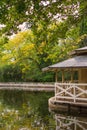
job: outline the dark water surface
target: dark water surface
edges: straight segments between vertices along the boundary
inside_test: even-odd
[[[48,99],[54,95],[54,93],[39,92],[35,92],[17,91],[9,91],[5,90],[7,91],[0,91],[0,130],[87,130],[87,115],[82,115],[78,114],[78,116],[71,116],[67,113],[68,114],[63,114],[62,111],[60,115],[60,113],[49,112],[48,103]]]

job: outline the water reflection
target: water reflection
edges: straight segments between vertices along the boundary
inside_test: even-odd
[[[57,113],[49,112],[48,107],[48,99],[54,95],[53,93],[36,92],[32,92],[20,91],[0,91],[0,130],[87,130],[87,117],[85,117],[78,115],[78,117],[68,116],[62,113],[62,114]]]
[[[50,93],[39,92],[35,92],[29,93],[31,92],[15,91],[4,91],[0,92],[0,130],[55,130],[55,120],[53,120],[52,115],[48,110],[48,99],[54,94]]]
[[[57,114],[55,115],[56,125],[56,130],[87,130],[87,118],[86,117],[82,118],[84,117],[76,117],[66,116]]]

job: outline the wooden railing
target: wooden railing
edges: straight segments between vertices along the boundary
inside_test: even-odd
[[[54,87],[55,87],[54,83],[46,83],[32,82],[22,82],[18,83],[12,82],[9,82],[5,83],[0,83],[0,90],[19,90],[32,91],[40,91],[53,92],[54,91]]]
[[[86,103],[87,105],[87,84],[72,83],[55,83],[55,100],[59,100],[72,102],[76,103],[77,102]]]

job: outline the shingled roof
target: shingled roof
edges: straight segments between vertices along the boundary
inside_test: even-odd
[[[61,62],[57,63],[53,65],[51,65],[42,69],[42,71],[54,70],[59,69],[63,69],[68,68],[66,69],[75,68],[87,68],[87,45],[86,47],[80,48],[75,50],[73,54],[78,56],[74,56],[74,57]]]
[[[71,52],[70,55],[82,55],[85,54],[83,55],[87,54],[87,46],[84,47],[80,48],[79,48]]]

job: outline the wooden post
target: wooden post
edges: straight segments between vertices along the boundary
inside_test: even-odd
[[[71,70],[71,83],[73,83],[73,78],[74,72],[75,71]]]
[[[58,80],[58,77],[57,73],[58,71],[56,69],[55,74],[55,82],[59,81]]]
[[[73,83],[73,77],[74,73],[72,69],[71,71],[71,83]],[[75,93],[75,89],[71,89],[71,93],[74,94]],[[75,98],[74,101],[75,103]]]
[[[62,70],[62,83],[64,83],[64,70]]]
[[[83,68],[84,69],[79,69],[79,83],[87,83],[87,69]],[[81,87],[82,89],[87,90],[87,87],[85,85]],[[85,94],[83,95],[80,96],[82,97],[87,97],[87,95]]]
[[[62,83],[64,83],[64,70],[62,70]],[[65,88],[64,84],[63,86],[62,86],[64,90]],[[64,91],[63,96],[65,96],[65,92]]]

